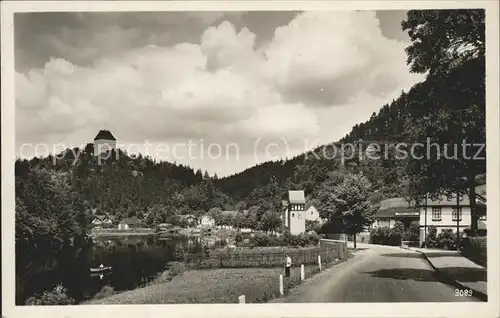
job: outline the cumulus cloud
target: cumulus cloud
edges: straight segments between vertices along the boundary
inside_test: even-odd
[[[382,36],[378,20],[374,12],[368,11],[356,12],[352,11],[344,12],[310,12],[300,15],[288,25],[277,29],[273,40],[264,51],[268,58],[267,71],[268,75],[276,79],[276,87],[286,99],[293,101],[300,100],[311,106],[329,106],[347,103],[350,98],[363,91],[382,96],[392,93],[401,83],[406,84],[413,81],[404,62],[406,58],[402,43]]]
[[[97,34],[95,41],[104,47],[122,47],[121,51],[94,59],[90,65],[82,66],[60,58],[53,58],[42,68],[16,74],[16,142],[89,142],[106,121],[116,137],[125,142],[140,142],[146,140],[165,142],[190,138],[203,138],[210,142],[238,142],[246,155],[246,161],[232,164],[231,169],[241,169],[251,161],[252,141],[261,137],[287,140],[287,146],[297,153],[303,150],[304,140],[318,138],[324,142],[332,141],[345,134],[350,126],[366,118],[385,101],[411,86],[419,78],[409,74],[405,63],[404,44],[382,36],[375,14],[370,12],[307,12],[299,15],[287,25],[277,28],[273,38],[264,46],[256,47],[256,35],[247,28],[238,29],[227,20],[206,29],[197,43],[179,43],[171,45],[145,45],[138,47],[124,47],[114,43],[104,43],[108,37]],[[206,163],[205,167],[213,167],[215,163]],[[136,36],[133,32],[124,32],[130,36]],[[209,21],[219,18],[212,16]]]

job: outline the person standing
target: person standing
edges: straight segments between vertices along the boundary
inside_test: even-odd
[[[287,255],[285,253],[285,275],[286,277],[290,277],[290,271],[292,263],[292,262],[291,258]]]

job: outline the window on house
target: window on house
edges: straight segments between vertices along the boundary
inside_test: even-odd
[[[313,211],[312,210],[310,214],[313,215]]]
[[[461,221],[462,219],[462,208],[459,207],[457,212],[457,208],[455,207],[453,207],[452,210],[452,220],[455,221]]]
[[[441,208],[439,207],[433,207],[432,210],[432,220],[436,221],[440,221],[441,219]]]
[[[292,217],[296,216],[294,215],[296,214],[292,213]]]

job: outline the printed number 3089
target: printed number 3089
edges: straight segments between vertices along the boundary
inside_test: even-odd
[[[463,290],[459,289],[455,289],[455,296],[472,296],[473,293],[472,290],[468,289]]]

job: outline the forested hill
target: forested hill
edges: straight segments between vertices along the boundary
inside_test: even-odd
[[[119,150],[102,163],[93,155],[93,145],[89,144],[80,154],[78,149],[69,150],[55,157],[37,158],[30,160],[17,160],[15,165],[16,185],[16,197],[27,206],[34,206],[46,200],[44,187],[52,189],[68,184],[72,193],[76,193],[85,210],[94,210],[100,215],[110,215],[117,222],[126,217],[137,216],[150,225],[168,221],[176,222],[170,218],[183,214],[202,214],[215,205],[222,207],[231,206],[232,200],[213,186],[214,179],[207,172],[195,171],[189,167],[166,162],[156,162],[148,157],[132,157]],[[80,155],[73,166],[76,153]]]

